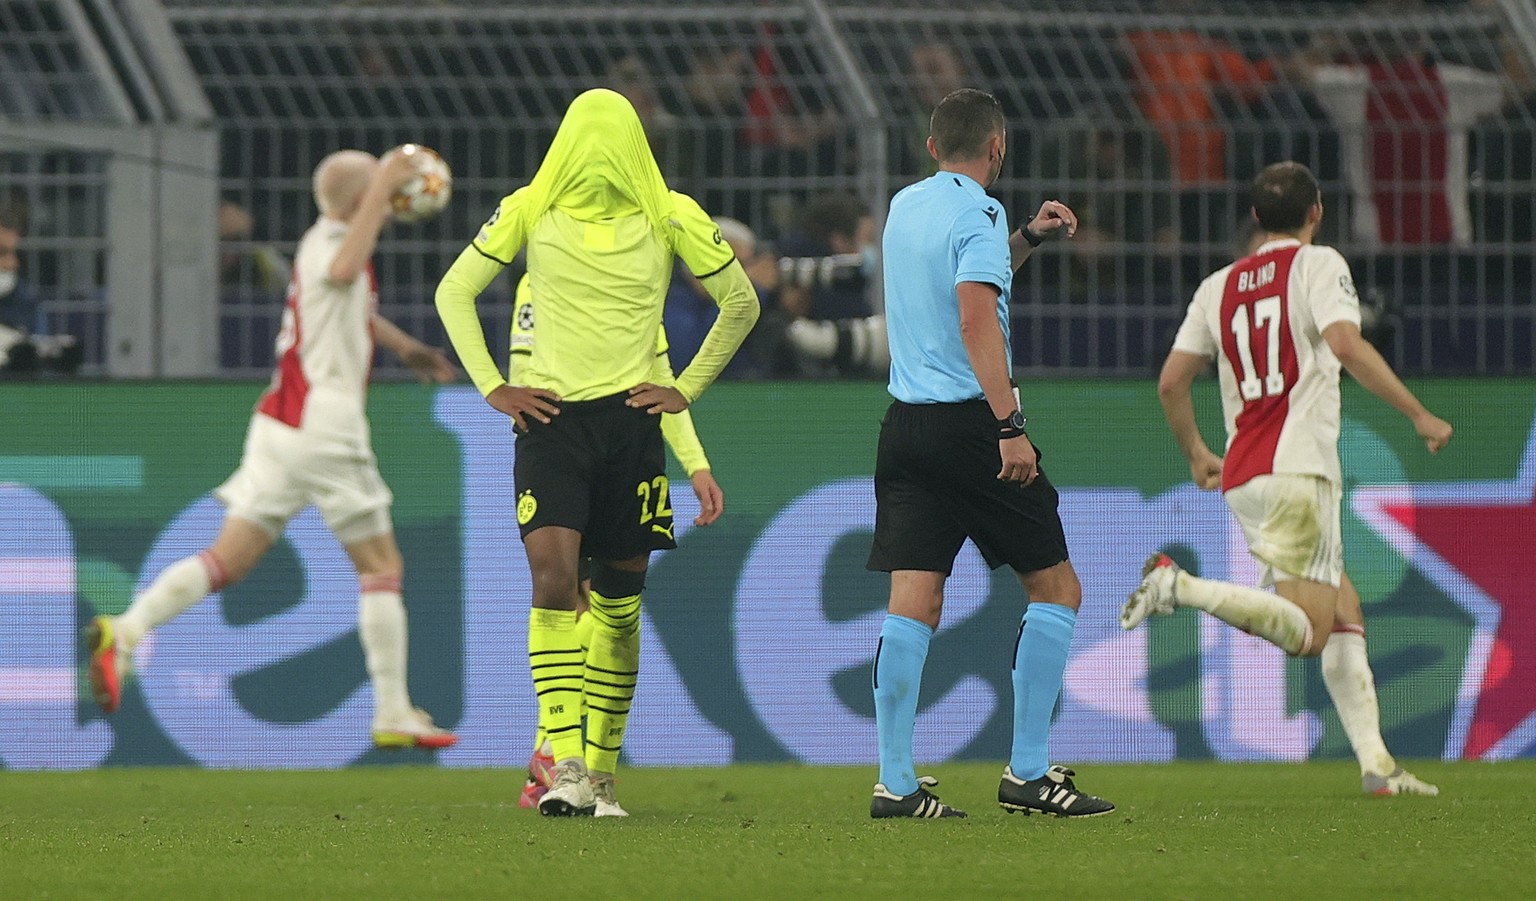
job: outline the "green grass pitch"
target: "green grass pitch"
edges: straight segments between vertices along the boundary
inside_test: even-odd
[[[0,898],[583,898],[1024,898],[1536,898],[1536,760],[1499,764],[1414,763],[1414,771],[1443,788],[1439,798],[1361,797],[1354,764],[1080,766],[1080,786],[1119,803],[1111,815],[1082,821],[1007,815],[994,804],[1000,763],[935,766],[942,798],[971,812],[965,821],[871,821],[866,814],[873,770],[778,765],[689,770],[623,771],[618,794],[633,815],[627,820],[547,819],[515,806],[521,775],[512,771],[455,771],[413,766],[379,766],[331,772],[210,772],[181,769],[120,769],[68,774],[0,772]]]

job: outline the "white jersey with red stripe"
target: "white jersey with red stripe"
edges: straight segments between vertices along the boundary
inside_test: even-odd
[[[377,308],[377,285],[372,264],[350,284],[334,284],[328,274],[348,227],[344,222],[321,216],[299,241],[276,347],[277,365],[270,385],[257,404],[256,411],[294,428],[335,434],[366,435],[365,403],[374,350],[372,317]]]
[[[1257,476],[1278,473],[1316,475],[1339,485],[1341,470],[1337,444],[1340,431],[1340,364],[1322,335],[1336,321],[1360,322],[1358,298],[1347,262],[1336,250],[1288,239],[1266,242],[1255,253],[1212,274],[1198,288],[1174,342],[1174,350],[1216,358],[1228,440],[1221,484],[1225,492]]]

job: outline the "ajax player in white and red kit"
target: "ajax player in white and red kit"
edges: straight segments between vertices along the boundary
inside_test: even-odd
[[[91,656],[89,674],[96,700],[109,714],[117,709],[134,648],[145,634],[204,598],[244,578],[278,539],[289,520],[308,505],[315,505],[355,565],[360,582],[359,633],[375,698],[373,741],[379,747],[447,747],[457,740],[410,703],[406,683],[406,615],[401,595],[403,564],[390,520],[391,493],[379,475],[364,411],[375,341],[394,351],[423,378],[446,383],[456,370],[441,353],[408,336],[377,314],[377,290],[371,259],[380,231],[390,216],[390,197],[418,171],[410,154],[394,151],[380,160],[362,151],[339,151],[323,160],[314,173],[314,193],[321,215],[299,242],[276,349],[278,363],[270,386],[255,406],[239,468],[214,494],[228,508],[221,531],[211,546],[166,568],[120,617],[97,617],[86,632]]]
[[[1341,368],[1408,418],[1432,454],[1451,438],[1451,425],[1429,413],[1361,334],[1357,295],[1347,262],[1336,250],[1311,244],[1323,213],[1318,182],[1304,166],[1288,161],[1265,168],[1253,185],[1253,213],[1264,235],[1255,252],[1208,277],[1197,290],[1161,373],[1158,389],[1167,420],[1201,488],[1220,488],[1260,566],[1261,583],[1275,592],[1196,577],[1182,570],[1164,553],[1153,554],[1120,616],[1123,629],[1132,630],[1150,615],[1165,614],[1180,606],[1197,608],[1298,656],[1322,656],[1325,681],[1362,767],[1363,788],[1377,794],[1435,793],[1435,789],[1399,768],[1381,740],[1374,682],[1366,655],[1359,595],[1344,572],[1340,529],[1341,469],[1339,454]],[[1210,451],[1196,425],[1189,387],[1214,358],[1217,365],[1228,441],[1224,458]]]

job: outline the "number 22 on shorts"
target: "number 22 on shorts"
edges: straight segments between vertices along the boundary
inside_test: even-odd
[[[669,504],[669,481],[666,475],[660,475],[651,480],[639,482],[636,492],[641,499],[640,523],[644,524],[659,518],[669,518],[674,514]]]

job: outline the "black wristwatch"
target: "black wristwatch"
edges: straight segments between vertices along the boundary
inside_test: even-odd
[[[1027,420],[1022,411],[1016,409],[1007,417],[997,420],[1000,441],[1019,437],[1025,434],[1025,427]]]
[[[1044,236],[1037,236],[1028,229],[1027,221],[1020,229],[1021,234],[1025,241],[1033,248],[1039,247],[1044,241]]]

